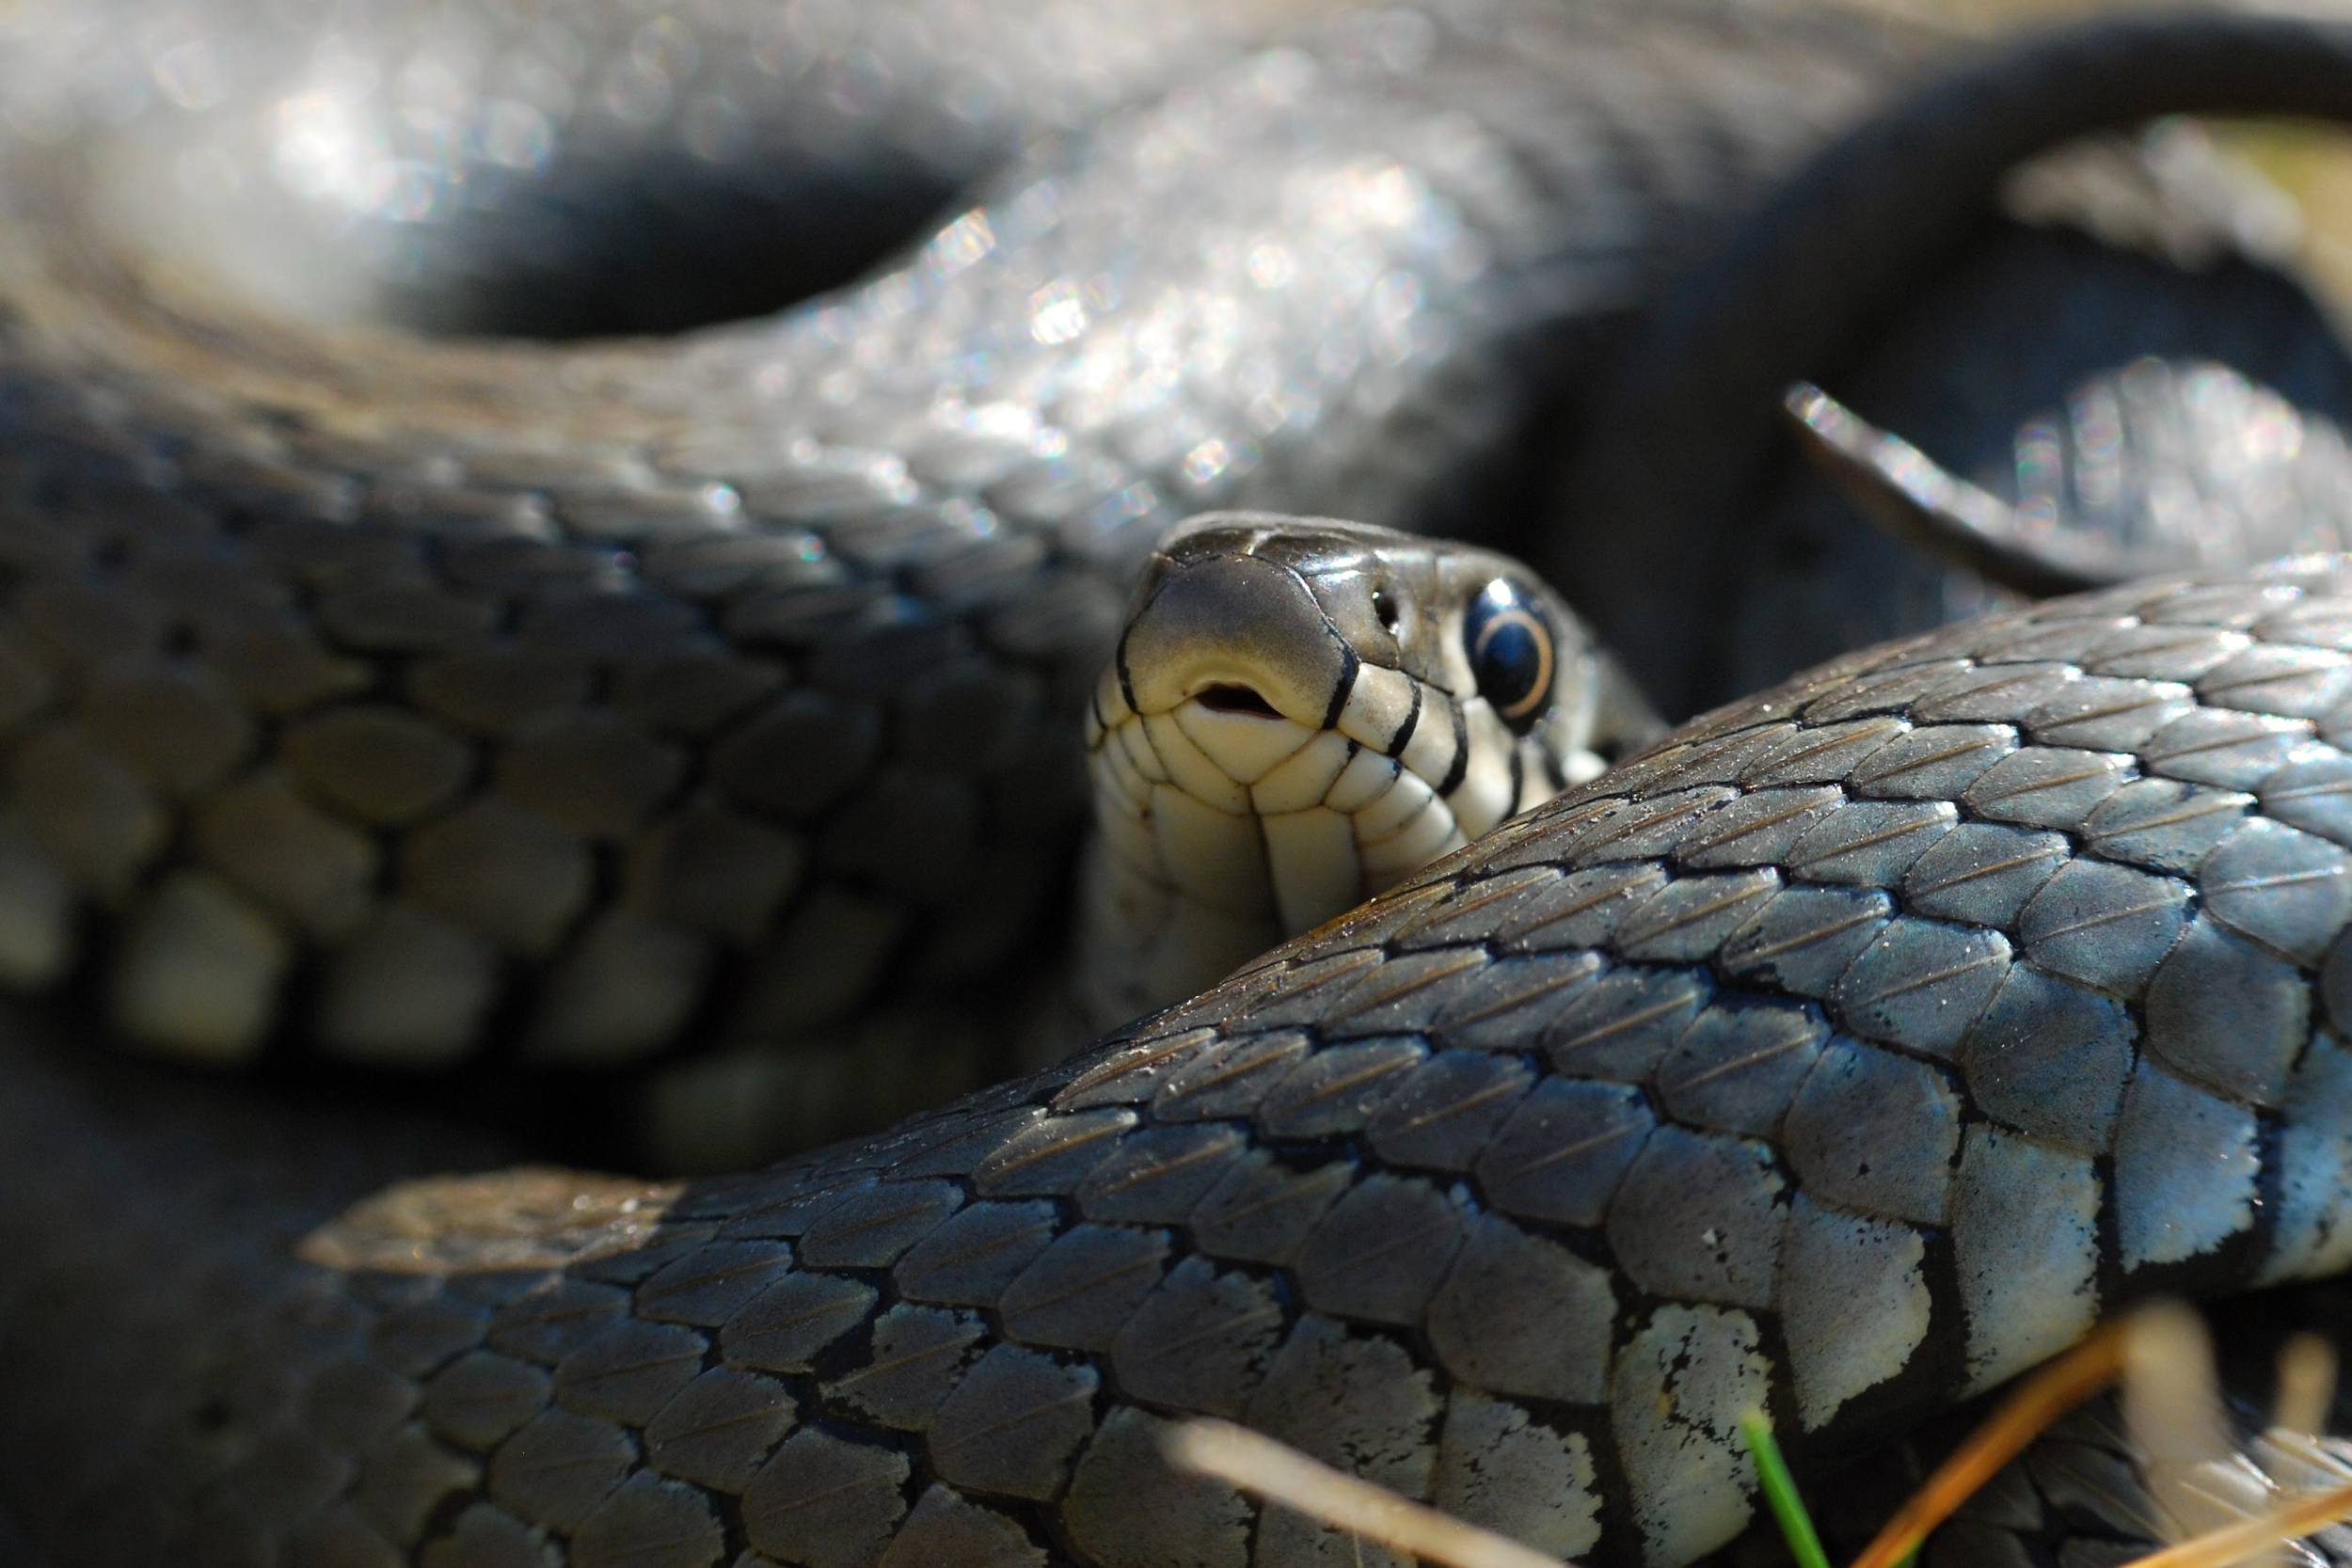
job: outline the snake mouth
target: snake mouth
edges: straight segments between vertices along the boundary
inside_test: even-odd
[[[1285,717],[1258,691],[1248,686],[1235,683],[1217,683],[1204,688],[1194,694],[1192,700],[1210,712],[1278,720]]]

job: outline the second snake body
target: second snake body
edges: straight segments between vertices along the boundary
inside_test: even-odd
[[[402,1165],[435,1170],[464,1152],[234,1113],[27,1057],[7,1132],[43,1176],[0,1194],[0,1228],[18,1268],[0,1310],[15,1417],[37,1456],[0,1481],[58,1561],[326,1560],[731,1563],[1224,1565],[1320,1563],[1347,1542],[1166,1468],[1158,1439],[1185,1412],[1239,1418],[1391,1486],[1576,1558],[1678,1563],[1728,1537],[1751,1510],[1737,1417],[1760,1402],[1803,1455],[1848,1448],[2048,1354],[2133,1295],[2309,1276],[2352,1258],[2343,1204],[2352,1150],[2351,826],[2352,568],[2334,557],[2244,578],[2141,585],[1878,648],[1711,715],[1350,916],[1066,1066],[766,1174],[675,1186],[517,1173],[397,1186],[337,1214]]]

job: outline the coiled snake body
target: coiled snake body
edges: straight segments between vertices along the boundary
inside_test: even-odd
[[[8,708],[37,733],[17,758],[25,822],[9,974],[40,984],[82,963],[72,911],[89,896],[121,910],[123,941],[97,960],[118,1027],[172,1054],[231,1062],[286,1044],[338,1059],[434,1068],[485,1053],[542,1069],[633,1061],[678,1043],[802,1038],[788,1101],[755,1113],[814,1132],[934,1101],[993,1059],[946,1048],[1041,911],[1080,811],[1070,723],[1144,548],[1169,521],[1228,500],[1406,523],[1485,495],[1499,440],[1640,295],[1655,258],[1862,95],[1899,53],[1884,27],[1814,8],[1612,22],[1478,7],[1336,21],[1206,10],[1182,47],[1136,16],[1048,14],[1012,34],[955,10],[720,17],[688,33],[617,12],[601,24],[389,8],[296,37],[41,14],[19,21],[8,237],[14,483],[31,502],[8,644]],[[526,239],[600,176],[619,247],[689,178],[766,173],[754,192],[810,215],[773,249],[828,236],[841,185],[879,184],[869,120],[916,143],[897,160],[957,172],[1006,138],[1125,96],[1142,103],[1013,173],[882,280],[801,312],[657,346],[468,346],[365,325],[429,299],[547,293]],[[1254,33],[1287,39],[1168,98],[1147,84]],[[763,105],[785,123],[699,145],[693,127]],[[674,110],[648,130],[623,114],[642,75]],[[1076,71],[1033,40],[1111,39]],[[724,1116],[723,1081],[680,1111]],[[1778,61],[1791,90],[1750,102]]]
[[[1142,92],[1154,71],[1277,30],[1250,13],[1079,76],[1083,103],[1140,95],[848,299],[665,347],[438,344],[340,319],[355,291],[415,313],[421,277],[538,275],[469,247],[526,166],[560,193],[616,126],[662,126],[686,151],[636,168],[647,193],[783,146],[742,119],[746,73],[799,78],[822,110],[788,162],[831,179],[853,166],[823,122],[892,103],[890,62],[970,53],[986,68],[905,86],[955,122],[905,155],[950,170],[960,127],[1047,128],[1078,111],[1017,76],[1025,37],[930,22],[790,13],[769,34],[632,17],[612,51],[527,11],[343,19],[331,40],[187,31],[172,13],[12,20],[5,196],[7,499],[0,968],[72,999],[9,1013],[24,1046],[0,1094],[4,1505],[44,1556],[71,1562],[1223,1563],[1339,1560],[1347,1544],[1164,1470],[1154,1436],[1175,1412],[1232,1414],[1560,1551],[1678,1560],[1721,1542],[1747,1509],[1729,1418],[1759,1397],[1813,1449],[1838,1448],[2026,1364],[2133,1291],[2316,1273],[2343,1262],[2343,755],[2346,578],[2336,562],[2112,594],[1860,656],[1700,723],[1391,896],[1079,1060],[761,1175],[661,1186],[535,1172],[383,1186],[495,1159],[450,1133],[151,1080],[91,1060],[100,1026],[182,1059],[611,1065],[694,1041],[803,1037],[867,1110],[940,1086],[891,1081],[859,1006],[885,990],[913,1036],[954,1035],[1021,943],[1076,798],[1046,731],[1090,674],[1124,565],[1174,515],[1227,499],[1422,521],[1517,416],[1596,354],[1661,254],[1867,94],[1909,34],[1812,8],[1615,17],[1475,7],[1311,24],[1164,100]],[[218,276],[126,239],[138,222],[221,262]]]

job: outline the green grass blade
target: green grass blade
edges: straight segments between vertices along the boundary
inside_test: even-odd
[[[1741,1418],[1741,1433],[1755,1459],[1763,1495],[1786,1539],[1798,1568],[1830,1568],[1828,1559],[1762,1411],[1751,1411]]]

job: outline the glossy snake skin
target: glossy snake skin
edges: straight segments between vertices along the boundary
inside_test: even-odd
[[[2276,1278],[2336,1264],[2345,1107],[2328,963],[2346,890],[2330,720],[2346,681],[2344,567],[2122,596],[1945,634],[1714,716],[1669,748],[1093,1056],[759,1176],[663,1184],[496,1168],[505,1148],[280,1083],[249,1094],[98,1057],[105,1035],[179,1061],[476,1069],[493,1079],[796,1038],[789,1099],[735,1057],[654,1105],[656,1128],[786,1137],[937,1096],[991,1060],[948,1051],[1022,985],[1076,798],[1073,715],[1134,560],[1170,519],[1210,504],[1288,505],[1416,523],[1511,491],[1502,434],[1593,366],[1676,255],[1923,49],[1918,29],[1808,6],[1581,10],[1472,4],[1356,14],[857,8],[570,18],[512,10],[11,10],[0,78],[0,974],[16,991],[0,1109],[0,1549],[59,1564],[1186,1564],[1349,1562],[1351,1546],[1160,1469],[1153,1435],[1184,1410],[1238,1415],[1397,1486],[1583,1558],[1677,1561],[1724,1539],[1746,1512],[1724,1420],[1759,1393],[1810,1452],[1859,1443],[2026,1362],[2135,1290]],[[950,189],[1034,132],[1056,133],[878,280],[781,317],[660,343],[466,344],[379,324],[570,331],[612,318],[557,287],[569,258],[482,214],[558,212],[618,168],[612,267],[668,277],[652,223],[748,172],[763,211],[830,191],[843,245],[899,219],[844,193]],[[2019,1553],[2078,1527],[2054,1484],[1978,1522],[1977,1548]]]
[[[1015,27],[950,6],[671,16],[364,7],[239,29],[166,6],[120,17],[74,4],[12,17],[0,195],[10,529],[0,655],[11,803],[0,827],[0,973],[21,987],[87,977],[118,1031],[167,1055],[229,1064],[270,1054],[511,1077],[628,1066],[680,1048],[797,1046],[787,1072],[727,1053],[658,1087],[648,1114],[665,1159],[713,1163],[898,1113],[1002,1070],[1021,952],[1051,932],[1082,801],[1072,722],[1138,560],[1173,519],[1214,503],[1314,508],[1375,522],[1475,521],[1532,407],[1578,373],[1675,248],[1867,98],[1921,42],[1915,30],[1811,5],[1588,14],[1471,2],[1320,21],[1309,10],[1047,8]],[[800,311],[672,341],[469,345],[389,328],[427,298],[549,294],[524,237],[598,190],[616,248],[709,185],[752,181],[729,219],[756,238],[761,212],[837,213],[841,189],[945,188],[1034,132],[1089,126],[1007,170],[895,271]]]
[[[1746,1513],[1731,1420],[1760,1399],[1804,1450],[1843,1448],[2027,1365],[2133,1293],[2295,1277],[2346,1262],[2352,823],[2342,718],[2352,685],[2352,562],[2329,558],[2246,579],[2135,587],[1887,645],[1718,712],[1255,968],[1059,1069],[764,1175],[672,1187],[500,1177],[407,1189],[311,1230],[382,1173],[331,1117],[303,1148],[242,1121],[30,1064],[5,1132],[45,1179],[7,1189],[0,1230],[25,1276],[6,1320],[26,1460],[4,1481],[63,1561],[218,1560],[517,1562],[558,1542],[573,1563],[1344,1563],[1348,1544],[1162,1468],[1154,1438],[1175,1412],[1237,1416],[1390,1484],[1581,1558],[1679,1562],[1725,1538]],[[101,1115],[145,1135],[92,1138]]]

